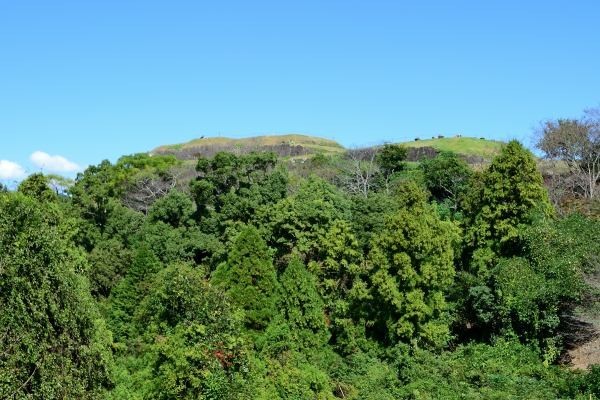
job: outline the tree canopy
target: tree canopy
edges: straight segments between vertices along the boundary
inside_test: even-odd
[[[135,154],[89,167],[72,182],[41,174],[31,174],[15,191],[0,187],[0,398],[15,399],[332,399],[513,399],[600,398],[599,367],[577,372],[563,366],[571,348],[596,338],[593,334],[598,315],[600,263],[600,224],[594,216],[555,211],[549,199],[538,161],[522,144],[512,140],[487,164],[473,167],[459,154],[430,152],[430,159],[407,163],[405,146],[389,144],[341,153],[278,157],[273,153],[234,149],[189,161],[166,155]],[[574,128],[591,141],[593,119],[548,125],[547,144]],[[547,157],[562,158],[566,151],[547,148]],[[568,145],[580,146],[576,136]]]

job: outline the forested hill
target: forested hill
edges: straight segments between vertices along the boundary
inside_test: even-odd
[[[439,149],[412,163],[406,145],[391,144],[361,149],[346,149],[331,141],[293,136],[284,147],[281,137],[240,141],[208,138],[146,154],[135,154],[89,167],[70,185],[39,173],[28,176],[14,192],[0,186],[0,399],[120,399],[292,400],[499,399],[597,399],[600,395],[600,367],[582,349],[597,348],[599,312],[600,232],[597,182],[573,167],[544,181],[532,153],[517,141],[496,146],[476,168],[455,151],[456,142],[491,145],[479,139],[457,138],[411,141]],[[548,157],[566,153],[555,150],[566,142],[558,139],[544,144]],[[483,148],[470,147],[483,158]]]
[[[346,149],[340,144],[332,140],[318,137],[295,134],[287,135],[272,135],[235,139],[220,137],[202,137],[186,143],[161,146],[151,151],[152,154],[173,155],[181,159],[195,159],[199,156],[210,157],[220,151],[227,151],[239,154],[246,154],[253,151],[271,151],[284,158],[303,158],[310,157],[316,154],[331,155],[341,155],[352,149]],[[415,138],[413,141],[398,143],[408,148],[407,160],[417,161],[424,157],[431,158],[441,152],[453,152],[461,156],[469,163],[489,162],[501,149],[503,142],[482,138],[464,137],[460,135],[446,137],[441,136],[430,138]]]

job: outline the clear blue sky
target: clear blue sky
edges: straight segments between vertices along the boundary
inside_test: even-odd
[[[53,1],[0,0],[0,160],[10,160],[29,170],[36,168],[28,158],[36,150],[64,157],[82,166],[130,153],[149,150],[160,144],[186,141],[201,135],[246,136],[269,133],[301,132],[333,138],[349,146],[454,133],[500,139],[519,138],[529,144],[532,128],[545,118],[580,116],[582,109],[600,104],[600,1],[326,1],[106,1]]]

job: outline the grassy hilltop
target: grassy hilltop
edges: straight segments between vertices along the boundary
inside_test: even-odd
[[[308,156],[320,153],[328,155],[338,155],[348,150],[342,145],[332,140],[319,137],[297,134],[288,134],[286,135],[268,135],[245,138],[208,137],[196,139],[185,143],[160,146],[151,152],[157,154],[171,154],[183,159],[195,159],[199,155],[210,157],[219,151],[228,151],[241,154],[253,151],[273,151],[283,158],[289,157]],[[416,149],[431,148],[438,152],[447,151],[453,152],[466,157],[476,157],[489,162],[495,155],[499,153],[504,143],[499,141],[468,137],[447,137],[405,142],[400,144]]]
[[[465,156],[472,156],[481,157],[488,161],[500,152],[504,142],[492,140],[469,137],[448,137],[444,138],[434,138],[401,143],[408,147],[418,148],[427,147],[431,147],[441,152],[447,151],[456,153]]]
[[[229,151],[239,153],[247,153],[253,151],[273,151],[283,157],[289,157],[319,153],[330,154],[339,154],[345,151],[344,147],[340,144],[332,140],[323,138],[297,134],[287,134],[285,135],[267,135],[240,139],[221,137],[210,137],[195,139],[186,143],[161,146],[152,151],[152,153],[163,154],[172,154],[185,159],[194,158],[198,155],[210,156],[219,151]]]

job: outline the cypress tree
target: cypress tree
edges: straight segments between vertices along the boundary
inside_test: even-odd
[[[213,283],[227,291],[233,302],[245,311],[245,321],[248,328],[259,330],[264,328],[276,313],[278,285],[276,274],[269,249],[256,228],[249,226],[241,231],[235,240],[226,262],[220,265],[214,273]]]

